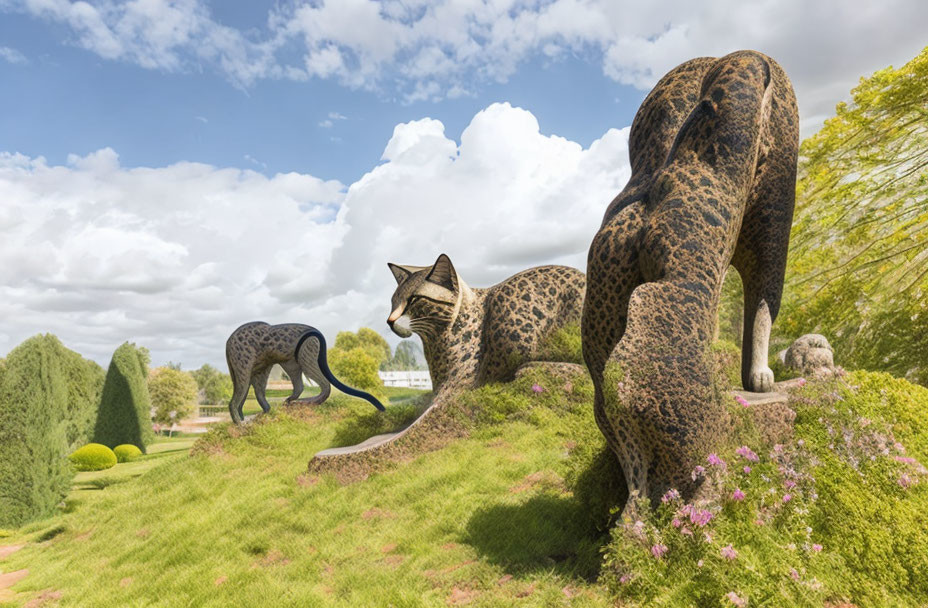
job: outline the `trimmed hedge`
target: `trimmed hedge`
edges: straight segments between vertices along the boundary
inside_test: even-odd
[[[69,450],[74,450],[90,441],[93,434],[106,374],[105,370],[95,362],[84,358],[77,353],[62,347],[63,355],[63,368],[68,388],[67,421],[66,431]]]
[[[90,443],[78,449],[69,456],[69,460],[77,471],[97,471],[111,468],[117,464],[117,457],[113,450],[104,445],[95,443]]]
[[[113,355],[106,377],[94,431],[93,441],[112,448],[121,444],[132,444],[137,446],[144,452],[146,448],[154,439],[151,421],[151,405],[147,382],[148,368],[148,354],[146,350],[127,342],[117,348]]]
[[[51,514],[69,491],[73,472],[68,463],[67,420],[69,396],[66,370],[69,353],[54,336],[48,334],[28,339],[9,353],[0,370],[0,527],[18,527],[31,520]]]
[[[114,448],[113,451],[119,463],[129,462],[137,458],[142,455],[142,451],[137,446],[130,444],[122,444]]]

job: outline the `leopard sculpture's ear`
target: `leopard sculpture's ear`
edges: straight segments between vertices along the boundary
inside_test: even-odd
[[[397,282],[397,284],[401,284],[412,274],[418,271],[422,270],[427,267],[404,265],[400,265],[392,263],[388,263],[388,266]]]
[[[457,291],[458,287],[458,279],[457,274],[449,258],[446,254],[441,254],[437,259],[426,279],[428,281],[446,288],[452,291]]]

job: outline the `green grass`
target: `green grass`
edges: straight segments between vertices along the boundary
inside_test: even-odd
[[[139,477],[107,487],[60,517],[33,524],[15,534],[12,542],[31,541],[26,548],[10,557],[4,568],[28,568],[31,574],[17,586],[22,604],[41,589],[61,590],[61,606],[125,605],[130,606],[440,606],[470,598],[474,606],[509,606],[515,601],[531,606],[609,606],[609,599],[595,583],[598,545],[585,534],[585,518],[558,479],[565,456],[565,439],[551,430],[523,421],[476,431],[471,437],[361,482],[343,487],[332,479],[306,476],[306,464],[315,452],[333,444],[340,428],[370,416],[368,403],[341,397],[303,416],[280,408],[251,426],[239,437],[214,443],[210,454],[178,458],[168,449],[116,468],[120,475]],[[417,395],[397,390],[393,397],[408,401]],[[48,540],[35,542],[51,530]],[[411,407],[391,404],[390,410]]]
[[[590,476],[609,476],[611,459],[600,460],[604,443],[591,416],[589,380],[557,378],[539,370],[508,385],[492,385],[470,393],[461,403],[480,412],[470,436],[349,486],[306,474],[306,464],[316,451],[402,426],[424,406],[417,393],[394,389],[386,415],[379,415],[365,402],[337,395],[318,408],[277,408],[244,428],[220,424],[186,457],[190,438],[158,442],[144,459],[78,478],[63,514],[7,533],[2,544],[28,543],[2,563],[5,572],[27,567],[29,575],[14,587],[20,594],[10,605],[21,606],[44,590],[61,591],[60,606],[551,606],[726,606],[728,591],[749,598],[749,606],[820,605],[848,600],[859,607],[924,605],[928,599],[928,478],[892,457],[868,458],[881,440],[903,443],[909,457],[928,461],[928,435],[923,431],[928,391],[884,375],[855,373],[839,384],[809,384],[792,398],[798,414],[795,439],[784,448],[788,466],[797,466],[799,483],[789,509],[760,512],[769,485],[778,505],[786,478],[767,447],[750,478],[740,478],[738,456],[725,451],[731,476],[718,480],[728,494],[737,483],[749,498],[740,504],[722,499],[710,528],[714,544],[682,536],[669,522],[673,506],[649,515],[645,530],[671,547],[662,561],[651,557],[650,546],[625,536],[620,526],[607,536],[594,532],[609,503]],[[739,552],[736,562],[721,558],[718,548],[731,542]],[[907,471],[921,482],[905,489],[896,482]],[[850,432],[846,449],[831,443]],[[632,571],[634,583],[626,585],[619,576]],[[90,489],[97,478],[106,489]]]

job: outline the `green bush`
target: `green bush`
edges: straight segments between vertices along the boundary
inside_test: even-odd
[[[32,337],[11,351],[0,369],[0,527],[17,527],[31,520],[51,514],[69,491],[73,472],[67,462],[68,446],[67,438],[68,386],[64,369],[65,349],[53,335]]]
[[[715,372],[718,377],[722,379],[726,388],[734,387],[741,388],[742,384],[741,373],[741,349],[734,343],[724,340],[717,340],[711,345],[710,350]]]
[[[90,441],[93,434],[106,374],[102,367],[95,362],[84,358],[75,352],[62,347],[64,357],[63,366],[68,388],[67,425],[66,431],[69,450],[74,450]]]
[[[90,443],[78,449],[69,456],[69,459],[77,471],[96,471],[111,468],[117,464],[118,460],[116,454],[108,447],[104,445],[95,443]]]
[[[576,323],[560,328],[546,337],[540,349],[539,354],[541,360],[568,362],[585,365],[582,352],[581,331],[580,325]]]
[[[671,495],[639,523],[624,522],[615,527],[605,557],[602,579],[626,606],[703,606],[736,605],[767,606],[816,606],[849,603],[859,606],[924,606],[928,600],[928,528],[925,524],[928,502],[928,436],[923,414],[928,408],[928,389],[880,373],[856,372],[842,379],[808,383],[792,392],[789,405],[797,413],[794,438],[780,445],[764,448],[751,435],[740,432],[734,443],[703,463],[711,498],[707,503],[686,505]]]
[[[151,421],[151,404],[147,382],[148,351],[127,342],[117,348],[113,355],[106,377],[95,427],[93,438],[94,442],[113,447],[122,444],[134,444],[144,451],[154,438]]]
[[[142,451],[137,446],[130,444],[122,444],[114,448],[113,451],[119,463],[129,462],[137,458],[142,455]]]

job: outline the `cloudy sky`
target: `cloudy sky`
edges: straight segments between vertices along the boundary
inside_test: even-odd
[[[0,0],[0,357],[31,334],[53,332],[69,347],[105,365],[116,346],[127,339],[151,348],[155,364],[172,360],[190,368],[208,362],[224,368],[223,340],[243,321],[305,322],[329,334],[366,325],[385,333],[393,282],[386,261],[425,265],[446,251],[470,285],[487,286],[533,264],[560,263],[585,268],[585,252],[607,204],[628,179],[627,130],[642,98],[663,73],[686,59],[752,47],[776,58],[795,82],[804,135],[812,134],[861,77],[888,65],[900,66],[927,44],[928,5],[921,0],[848,1],[740,0],[625,2],[610,0],[293,0],[234,2],[199,0]]]

